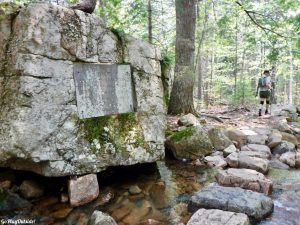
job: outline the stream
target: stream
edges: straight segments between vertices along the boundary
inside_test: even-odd
[[[24,211],[2,216],[0,212],[0,218],[5,218],[16,219],[21,218],[36,219],[36,224],[75,225],[83,225],[87,223],[91,214],[95,209],[100,210],[109,214],[117,221],[118,225],[151,224],[158,224],[173,225],[186,224],[191,215],[187,211],[187,203],[193,192],[199,191],[204,187],[214,182],[214,177],[217,171],[216,169],[200,167],[172,159],[166,159],[166,161],[129,167],[119,167],[111,169],[104,173],[100,173],[98,176],[100,188],[100,194],[98,199],[86,205],[75,208],[71,208],[68,203],[61,203],[58,197],[59,192],[50,194],[32,202],[34,206],[30,211]],[[257,224],[260,225],[300,225],[300,170],[290,170],[270,169],[268,176],[274,183],[272,198],[275,204],[273,215]],[[66,182],[61,180],[59,181],[53,181],[58,184]]]

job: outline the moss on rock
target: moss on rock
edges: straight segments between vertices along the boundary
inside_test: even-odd
[[[106,116],[81,120],[86,138],[91,144],[91,149],[94,154],[104,154],[108,153],[113,154],[118,153],[126,157],[129,153],[127,147],[129,144],[136,148],[139,147],[147,148],[148,144],[145,142],[142,130],[138,122],[138,117],[136,113],[126,113],[124,114],[114,115],[110,116]]]
[[[185,138],[189,137],[193,135],[193,129],[194,128],[191,127],[187,128],[181,131],[179,131],[174,134],[170,136],[170,140],[173,141],[179,141]]]

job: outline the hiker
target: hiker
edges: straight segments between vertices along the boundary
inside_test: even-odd
[[[260,78],[259,79],[256,93],[256,97],[258,96],[258,92],[259,92],[260,104],[259,112],[259,116],[263,115],[262,114],[262,110],[264,102],[265,100],[266,102],[266,108],[265,113],[266,115],[269,114],[269,110],[271,91],[271,81],[270,74],[269,70],[265,70],[263,73],[263,76]]]

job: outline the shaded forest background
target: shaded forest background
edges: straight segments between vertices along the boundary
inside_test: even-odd
[[[237,104],[248,105],[256,103],[255,94],[257,81],[264,69],[272,70],[272,80],[276,86],[276,103],[292,104],[300,104],[300,98],[300,15],[299,0],[242,0],[238,1],[224,0],[202,0],[196,2],[197,20],[196,24],[195,53],[195,77],[194,96],[198,106],[213,104]],[[163,64],[169,68],[173,68],[175,60],[175,41],[176,31],[175,0],[99,0],[95,14],[103,18],[107,26],[120,35],[126,34],[149,41],[157,45],[162,49],[163,57]],[[76,0],[69,0],[68,3],[76,3]],[[33,2],[18,0],[19,3]],[[53,2],[63,2],[60,0],[54,0]]]

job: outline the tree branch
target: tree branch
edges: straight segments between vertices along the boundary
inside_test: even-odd
[[[251,14],[257,14],[263,16],[263,15],[252,11],[246,10],[242,4],[238,1],[235,1],[243,10],[254,24],[261,29],[267,34],[268,34],[268,31],[278,36],[287,39],[285,38],[289,38],[290,37],[281,34],[273,30],[258,23],[255,19]]]

